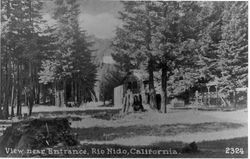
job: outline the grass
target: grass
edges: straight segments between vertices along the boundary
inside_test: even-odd
[[[188,124],[175,124],[155,125],[151,126],[147,125],[134,125],[130,126],[112,127],[101,127],[79,128],[75,128],[72,130],[78,134],[79,134],[78,139],[79,140],[102,141],[113,140],[117,138],[127,138],[141,135],[154,136],[174,136],[181,133],[185,132],[186,133],[205,132],[209,132],[223,130],[231,128],[235,129],[243,126],[241,124],[220,122],[221,123],[215,122],[206,122],[208,123]]]
[[[171,141],[156,140],[150,143],[146,146],[139,146],[138,142],[131,140],[137,144],[123,144],[126,139],[130,139],[137,136],[168,137],[170,138],[180,134],[185,137],[186,134],[193,134],[201,132],[207,133],[208,132],[215,132],[223,130],[228,131],[246,127],[245,118],[247,123],[246,112],[211,112],[207,113],[202,111],[199,113],[194,113],[191,111],[176,112],[166,115],[154,113],[132,113],[121,118],[118,116],[120,109],[108,109],[103,109],[68,111],[60,111],[33,113],[33,116],[39,116],[40,113],[44,117],[53,117],[57,116],[68,117],[75,121],[80,122],[78,127],[72,127],[72,131],[78,133],[78,141],[85,141],[84,144],[76,147],[65,147],[62,149],[86,149],[90,152],[92,148],[102,149],[104,148],[125,149],[128,151],[133,148],[140,149],[144,148],[157,150],[162,149],[174,149],[179,153],[176,155],[159,155],[117,154],[103,154],[99,155],[95,154],[90,154],[86,156],[76,155],[59,155],[48,155],[45,157],[172,157],[177,158],[220,157],[236,158],[239,157],[247,157],[247,137],[235,138],[237,136],[227,137],[232,139],[216,140],[213,138],[211,139],[215,141],[205,141],[197,143],[199,150],[197,153],[181,153],[181,148],[185,145],[183,142]],[[225,154],[226,147],[240,148],[244,148],[244,154]],[[111,142],[114,140],[123,138],[122,142]],[[144,138],[140,141],[144,143]],[[194,141],[203,141],[201,140],[196,140]]]

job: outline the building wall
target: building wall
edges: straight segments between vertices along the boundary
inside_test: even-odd
[[[123,93],[124,95],[123,90],[123,85],[121,85],[115,88],[114,89],[114,107],[122,107]]]

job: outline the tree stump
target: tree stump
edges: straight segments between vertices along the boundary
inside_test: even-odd
[[[128,113],[131,109],[132,111],[131,107],[132,109],[132,105],[134,101],[133,100],[133,93],[129,90],[128,90],[124,97],[123,101],[123,105],[122,114],[125,114]]]
[[[31,119],[11,124],[13,125],[7,128],[4,133],[0,141],[0,155],[3,157],[7,156],[10,157],[17,157],[32,156],[32,154],[6,154],[6,148],[19,149],[25,149],[23,150],[32,149],[38,149],[40,150],[48,147],[52,148],[59,144],[63,144],[65,146],[74,146],[78,144],[78,142],[73,134],[70,133],[71,129],[68,120],[65,118],[46,118],[42,119]]]

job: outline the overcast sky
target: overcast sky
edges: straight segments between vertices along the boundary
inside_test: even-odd
[[[78,2],[80,5],[80,10],[81,12],[79,18],[79,23],[81,27],[85,30],[86,30],[89,35],[95,35],[96,37],[105,39],[106,38],[111,38],[114,36],[114,32],[115,28],[121,24],[121,21],[117,18],[118,16],[118,11],[122,10],[122,5],[119,1],[97,0],[79,0]],[[46,19],[47,20],[49,24],[53,24],[54,22],[55,21],[51,18],[53,11],[54,6],[54,2],[52,1],[45,1],[45,3],[43,13],[44,19]]]

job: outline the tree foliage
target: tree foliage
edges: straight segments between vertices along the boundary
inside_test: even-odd
[[[2,0],[1,3],[1,52],[3,56],[1,57],[3,62],[1,66],[1,70],[3,73],[1,76],[3,84],[0,85],[5,87],[1,92],[1,99],[3,99],[0,103],[4,103],[3,111],[3,115],[5,119],[9,116],[8,107],[10,105],[12,106],[12,110],[11,114],[13,115],[13,105],[17,100],[17,115],[20,115],[21,111],[21,106],[20,99],[24,94],[25,98],[29,98],[30,107],[31,111],[33,103],[39,100],[35,95],[39,90],[38,78],[37,73],[39,69],[40,63],[43,56],[40,53],[40,45],[37,44],[40,42],[40,34],[42,30],[39,26],[43,23],[42,17],[39,12],[42,6],[42,2],[39,0],[30,1],[32,0]]]
[[[154,61],[153,70],[162,72],[161,83],[163,92],[168,92],[169,96],[180,94],[190,89],[199,85],[202,80],[205,83],[214,81],[219,83],[221,88],[227,86],[228,90],[247,86],[247,41],[247,2],[182,2],[172,1],[174,2],[164,1],[140,2],[124,2],[124,9],[121,13],[121,19],[124,23],[123,27],[117,29],[116,36],[114,40],[114,59],[125,69],[141,68],[141,66],[148,67],[149,63],[144,62],[151,59]]]
[[[218,50],[217,51],[219,59],[218,62],[220,65],[221,72],[221,76],[223,79],[224,84],[227,84],[229,88],[233,90],[238,87],[246,87],[248,82],[247,78],[248,64],[248,18],[247,16],[248,6],[246,2],[230,2],[225,5],[225,9],[221,16],[222,24],[221,31],[222,29],[221,40],[217,46]]]
[[[79,6],[75,0],[71,1],[67,0],[62,1],[58,0],[54,3],[56,3],[56,8],[54,14],[54,18],[57,22],[53,35],[55,39],[54,44],[56,49],[54,50],[53,55],[49,55],[50,59],[43,61],[43,69],[40,73],[40,82],[45,83],[51,82],[55,82],[59,83],[59,89],[63,89],[66,91],[62,86],[60,88],[60,82],[70,81],[74,81],[78,86],[81,91],[89,93],[93,91],[96,75],[96,66],[92,62],[91,49],[92,43],[88,42],[85,32],[80,29],[78,20],[79,12]]]
[[[56,26],[48,28],[41,12],[44,2],[40,0],[3,0],[1,3],[1,60],[0,65],[1,75],[0,82],[1,86],[0,93],[0,111],[1,117],[6,118],[10,115],[9,106],[11,106],[11,115],[14,116],[14,107],[17,107],[16,115],[21,115],[22,109],[21,105],[29,105],[31,115],[33,105],[40,103],[41,95],[45,102],[47,91],[53,96],[53,84],[58,84],[66,79],[73,80],[83,90],[88,91],[94,88],[96,67],[92,63],[91,51],[90,49],[91,43],[88,42],[84,31],[80,30],[78,22],[79,7],[76,1],[56,1],[57,6],[54,17],[58,22]]]

